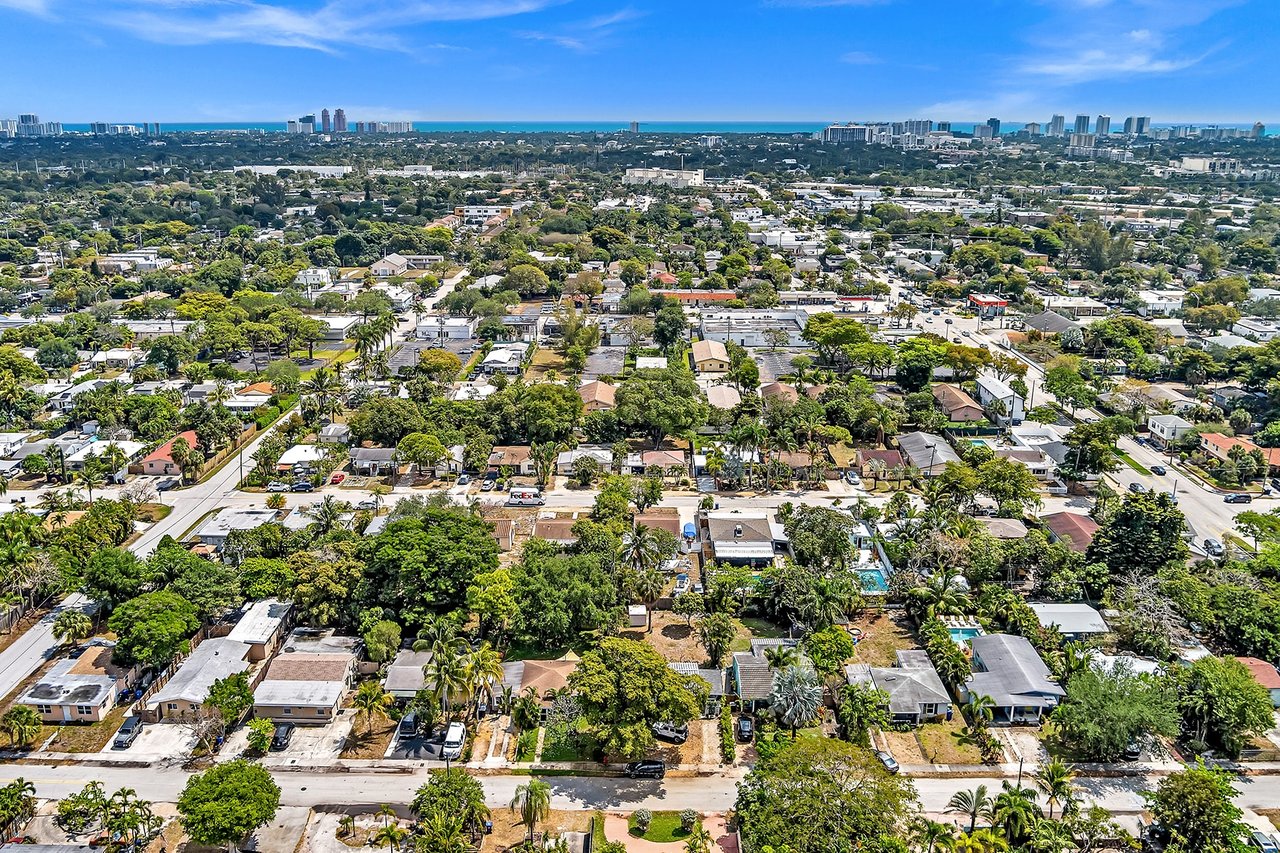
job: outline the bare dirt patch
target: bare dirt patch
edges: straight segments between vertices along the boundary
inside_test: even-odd
[[[385,719],[373,720],[372,729],[362,719],[355,722],[340,757],[346,759],[380,759],[384,757],[397,727],[396,721]]]
[[[896,651],[918,647],[904,617],[882,611],[867,611],[852,621],[851,626],[862,630],[862,636],[856,647],[855,662],[876,666],[890,666],[894,664]]]

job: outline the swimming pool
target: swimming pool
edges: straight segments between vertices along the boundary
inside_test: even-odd
[[[863,593],[880,594],[887,592],[888,588],[887,576],[882,568],[859,569],[856,573],[860,576]]]
[[[962,646],[968,641],[978,636],[982,636],[984,632],[980,627],[972,626],[964,627],[952,627],[948,628],[948,632],[954,642],[958,645]]]

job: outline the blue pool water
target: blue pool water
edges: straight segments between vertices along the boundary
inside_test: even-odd
[[[981,636],[983,632],[980,628],[974,627],[952,627],[947,630],[951,637],[958,645],[962,645],[977,636]]]
[[[883,568],[859,569],[858,573],[861,579],[862,591],[866,593],[883,593],[888,591],[888,581]]]

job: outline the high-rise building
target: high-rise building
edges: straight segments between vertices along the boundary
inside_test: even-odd
[[[1136,121],[1136,134],[1139,136],[1146,136],[1150,135],[1152,127],[1152,119],[1149,117],[1138,117]]]
[[[1034,122],[1024,125],[1024,130],[1028,135],[1033,137],[1041,135],[1041,124]]]
[[[869,141],[870,129],[864,125],[844,124],[846,125],[831,125],[824,129],[822,136],[822,141],[828,143],[863,143]]]
[[[1125,118],[1123,129],[1123,133],[1126,135],[1133,135],[1136,133],[1137,123],[1137,118],[1132,116]]]
[[[60,136],[64,132],[60,122],[41,122],[37,114],[21,114],[18,119],[15,135],[21,137],[39,137]]]
[[[321,126],[322,132],[328,134],[332,131],[330,113],[328,109],[324,108],[321,113]]]
[[[1001,134],[1001,122],[999,118],[992,117],[987,120],[986,124],[991,130],[991,137],[999,137]]]
[[[39,117],[35,114],[20,114],[18,121],[20,125],[24,124],[29,125],[39,124]]]
[[[630,133],[634,134],[638,134],[640,131],[640,123],[637,121],[631,121],[629,127]]]
[[[1095,147],[1096,141],[1096,135],[1086,132],[1078,132],[1071,135],[1069,145],[1073,148],[1091,148]]]
[[[925,136],[933,130],[933,124],[932,120],[908,120],[903,123],[904,133],[921,136]]]
[[[975,139],[991,139],[994,135],[993,128],[988,124],[980,124],[974,126],[974,133],[973,135]]]
[[[952,128],[951,126],[951,122],[947,121],[940,121],[937,125],[937,130],[940,132],[950,133]]]
[[[299,133],[310,134],[315,132],[317,123],[315,114],[309,114],[298,118]]]
[[[334,131],[338,133],[345,133],[348,129],[346,114],[344,108],[337,108],[334,113],[333,119],[334,123]]]
[[[108,125],[104,122],[90,122],[90,132],[96,135],[106,135],[108,132]]]
[[[1261,122],[1256,122],[1253,126],[1250,133],[1250,137],[1254,139],[1263,139],[1266,135],[1266,126]]]
[[[1111,117],[1105,114],[1101,114],[1097,116],[1095,128],[1095,132],[1098,137],[1107,137],[1110,133]]]
[[[1090,130],[1091,121],[1089,115],[1078,114],[1075,119],[1073,132],[1076,134],[1087,134]]]
[[[1047,135],[1051,137],[1060,137],[1064,135],[1065,131],[1065,116],[1058,114],[1054,114],[1050,119]]]

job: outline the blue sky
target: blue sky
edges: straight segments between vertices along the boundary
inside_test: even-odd
[[[1156,121],[1276,121],[1280,115],[1275,83],[1280,54],[1280,0],[611,0],[0,0],[8,71],[0,82],[0,116],[29,112],[66,122],[282,120],[326,107],[344,106],[350,119],[489,120],[844,120],[922,117],[956,120],[1046,121],[1052,112],[1153,116]]]

